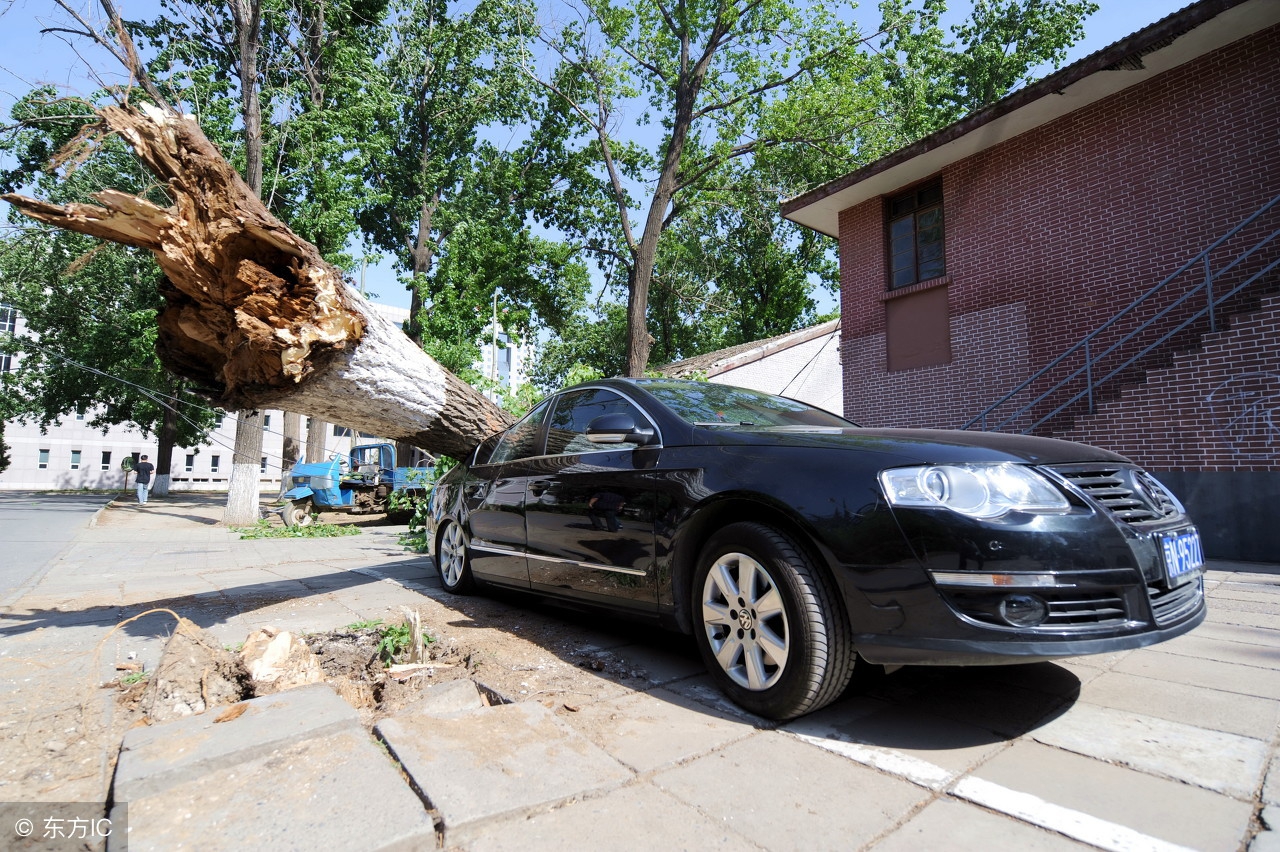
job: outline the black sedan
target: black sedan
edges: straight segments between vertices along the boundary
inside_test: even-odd
[[[728,385],[663,379],[611,379],[579,385],[552,395],[506,431],[490,438],[440,480],[431,499],[430,546],[446,590],[462,594],[486,582],[645,616],[694,635],[710,673],[733,701],[760,715],[783,720],[817,709],[842,693],[858,660],[880,665],[1017,663],[1142,647],[1179,635],[1205,618],[1200,538],[1182,506],[1154,477],[1116,454],[1080,444],[1020,435],[904,429],[866,429],[802,403]]]

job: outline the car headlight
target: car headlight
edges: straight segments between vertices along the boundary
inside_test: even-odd
[[[984,519],[996,518],[1012,511],[1035,513],[1065,513],[1070,507],[1066,497],[1033,469],[1010,463],[988,464],[931,465],[884,470],[878,475],[890,505],[909,507],[946,508],[966,516]]]

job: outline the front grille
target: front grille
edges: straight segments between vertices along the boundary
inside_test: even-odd
[[[1180,508],[1167,491],[1154,477],[1142,470],[1131,466],[1066,465],[1049,468],[1081,493],[1100,504],[1121,520],[1130,524],[1158,521],[1180,513]]]
[[[1163,626],[1180,620],[1197,609],[1203,597],[1203,577],[1197,576],[1194,580],[1170,589],[1148,584],[1147,590],[1156,622],[1158,626]]]
[[[1084,624],[1097,625],[1123,622],[1127,620],[1122,598],[1118,595],[1109,593],[1093,594],[1082,593],[1071,597],[1047,598],[1050,613],[1045,626],[1064,626]]]
[[[1035,629],[1054,629],[1059,632],[1086,631],[1104,627],[1121,625],[1129,621],[1122,597],[1115,591],[1084,592],[1077,590],[1050,591],[1043,588],[1027,591],[1045,600],[1049,609],[1049,614],[1045,621]],[[966,591],[946,589],[944,593],[952,606],[969,618],[982,623],[1006,628],[1010,626],[998,615],[998,606],[1005,593]]]

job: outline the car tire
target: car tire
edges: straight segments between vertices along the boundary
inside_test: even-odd
[[[471,571],[469,555],[469,537],[461,525],[452,521],[446,521],[440,533],[436,559],[436,567],[445,590],[454,594],[469,594],[475,590],[476,582]]]
[[[840,696],[851,677],[856,657],[847,616],[831,581],[789,537],[768,526],[752,522],[738,522],[716,531],[704,546],[693,581],[693,617],[698,648],[713,679],[734,702],[753,713],[775,720],[786,720],[818,709]]]

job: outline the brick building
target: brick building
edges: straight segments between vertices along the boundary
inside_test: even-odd
[[[1210,556],[1273,561],[1280,557],[1280,525],[1273,523],[1280,490],[1280,238],[1280,4],[1274,0],[1203,0],[881,160],[784,204],[788,218],[838,238],[841,260],[844,414],[865,425],[983,428],[1057,435],[1114,449],[1156,472],[1180,495],[1202,527]]]

